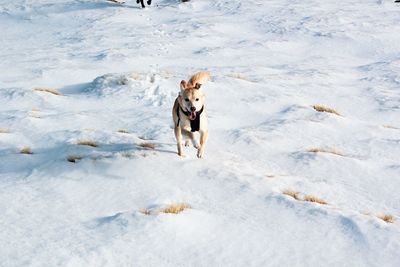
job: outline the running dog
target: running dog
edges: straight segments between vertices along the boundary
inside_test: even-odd
[[[182,80],[180,84],[180,93],[176,99],[172,110],[172,114],[174,123],[174,130],[177,143],[177,147],[178,155],[184,157],[183,149],[182,145],[183,137],[186,139],[185,146],[189,146],[189,141],[191,141],[194,147],[197,148],[197,157],[202,158],[204,154],[204,150],[208,135],[208,124],[205,103],[205,96],[201,88],[204,83],[210,79],[210,74],[207,72],[200,72],[193,75],[188,82]],[[195,132],[199,132],[200,136],[200,142],[198,145],[194,135]]]

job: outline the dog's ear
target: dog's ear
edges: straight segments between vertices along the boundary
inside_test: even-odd
[[[181,90],[185,90],[187,88],[187,84],[185,80],[182,80],[180,84],[180,86]]]
[[[198,83],[196,83],[194,88],[196,89],[200,89],[202,84]]]

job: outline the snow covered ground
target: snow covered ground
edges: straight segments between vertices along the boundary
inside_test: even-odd
[[[400,22],[400,5],[386,0],[307,1],[291,0],[195,0],[185,3],[174,0],[154,0],[152,6],[143,10],[132,0],[123,5],[97,0],[0,0],[0,266],[331,266],[400,266]],[[186,148],[186,158],[178,158],[172,127],[171,108],[179,89],[179,82],[201,69],[212,72],[212,81],[204,85],[210,124],[210,135],[204,159],[197,159],[194,147]],[[191,207],[178,214],[159,212],[164,208],[177,203],[188,203]],[[342,116],[314,110],[316,103],[337,110]],[[33,88],[56,88],[63,96],[40,91]],[[325,205],[302,200],[310,195],[325,201]],[[77,145],[78,141],[94,141],[98,147]],[[394,222],[388,223],[377,217],[391,214]],[[23,147],[29,147],[34,154],[20,154]],[[67,161],[68,156],[83,157],[74,163]],[[154,149],[141,147],[143,143],[156,144]],[[313,149],[332,151],[315,153]]]

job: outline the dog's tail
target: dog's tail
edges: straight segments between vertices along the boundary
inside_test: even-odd
[[[189,81],[189,84],[195,86],[197,84],[201,85],[210,80],[210,73],[206,71],[201,71],[203,72],[199,72],[193,75],[192,76]]]

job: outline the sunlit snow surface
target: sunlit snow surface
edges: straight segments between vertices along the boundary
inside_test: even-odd
[[[400,5],[386,0],[309,1],[271,0],[193,0],[184,4],[174,0],[154,0],[150,7],[142,9],[132,0],[122,5],[97,0],[0,0],[0,266],[351,266],[400,266]],[[170,110],[179,91],[179,82],[200,70],[210,70],[213,79],[204,85],[210,124],[210,133],[204,159],[197,159],[194,147],[185,148],[186,158],[177,157]],[[173,203],[187,203],[192,207],[178,214],[167,214],[159,211]],[[342,115],[316,112],[312,106],[318,104],[335,109]],[[307,195],[327,201],[327,205],[301,201]],[[33,88],[55,88],[64,95],[59,96]],[[316,148],[336,151],[340,154],[307,152]],[[387,223],[377,217],[383,215],[392,215],[395,223]],[[77,145],[78,141],[95,141],[98,147]],[[288,190],[298,192],[299,201],[282,193]],[[30,147],[33,154],[19,154],[23,147]],[[68,156],[83,157],[74,163],[67,161]],[[141,147],[143,143],[156,144],[154,149]]]

